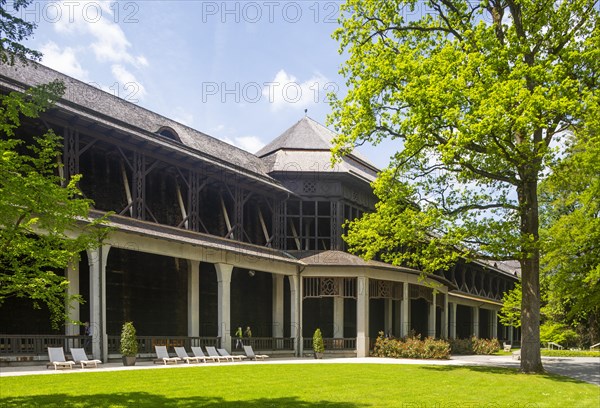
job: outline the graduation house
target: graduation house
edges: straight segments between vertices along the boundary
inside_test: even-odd
[[[375,199],[370,185],[379,170],[356,151],[331,168],[331,141],[335,133],[306,116],[254,155],[41,65],[32,63],[27,66],[0,65],[1,92],[19,91],[57,79],[67,85],[64,97],[38,120],[24,122],[20,137],[28,138],[51,129],[63,136],[62,171],[66,179],[81,173],[80,190],[95,203],[89,217],[96,218],[110,211],[110,233],[102,245],[81,255],[80,262],[63,271],[69,282],[69,294],[80,294],[86,302],[69,310],[72,320],[90,323],[92,339],[86,346],[89,353],[102,361],[119,356],[120,329],[124,321],[134,321],[142,355],[154,353],[154,345],[218,346],[235,351],[234,334],[238,326],[251,326],[253,349],[274,354],[301,355],[312,350],[312,334],[317,327],[322,330],[327,352],[366,357],[379,331],[399,337],[412,333],[444,338],[482,337],[513,341],[519,333],[501,325],[497,317],[503,294],[517,283],[516,272],[501,265],[466,261],[430,277],[438,286],[437,292],[419,279],[419,270],[362,259],[349,253],[342,238],[344,223],[374,209]],[[85,339],[79,325],[68,325],[60,333],[51,329],[47,312],[33,309],[27,299],[8,299],[0,309],[0,357],[44,356],[48,346],[62,345],[83,346]]]

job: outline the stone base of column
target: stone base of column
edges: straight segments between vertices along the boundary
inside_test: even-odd
[[[360,336],[362,337],[357,337],[356,341],[357,353],[357,357],[368,357],[369,355],[369,337],[364,337]]]

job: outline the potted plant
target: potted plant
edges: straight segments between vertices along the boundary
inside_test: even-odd
[[[313,336],[313,345],[314,357],[317,359],[321,359],[323,356],[325,349],[322,334],[319,328],[317,328],[314,333]]]
[[[125,322],[122,327],[121,337],[120,342],[120,349],[122,356],[124,366],[131,366],[135,365],[137,353],[138,353],[138,345],[136,333],[136,330],[132,322]]]

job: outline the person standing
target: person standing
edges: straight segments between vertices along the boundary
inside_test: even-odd
[[[235,348],[242,348],[243,344],[242,340],[243,336],[242,327],[240,326],[239,325],[235,333],[236,340],[236,344]]]
[[[92,341],[92,337],[93,333],[92,334],[92,329],[89,322],[87,320],[84,324],[84,336],[86,336],[83,347],[84,349],[88,349]]]

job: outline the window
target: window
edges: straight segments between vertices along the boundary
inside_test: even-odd
[[[290,200],[286,202],[286,216],[285,235],[286,249],[291,250],[330,250],[332,243],[332,203],[328,201],[302,201]]]
[[[176,141],[181,142],[180,138],[174,130],[168,127],[161,127],[156,133],[162,136]]]

